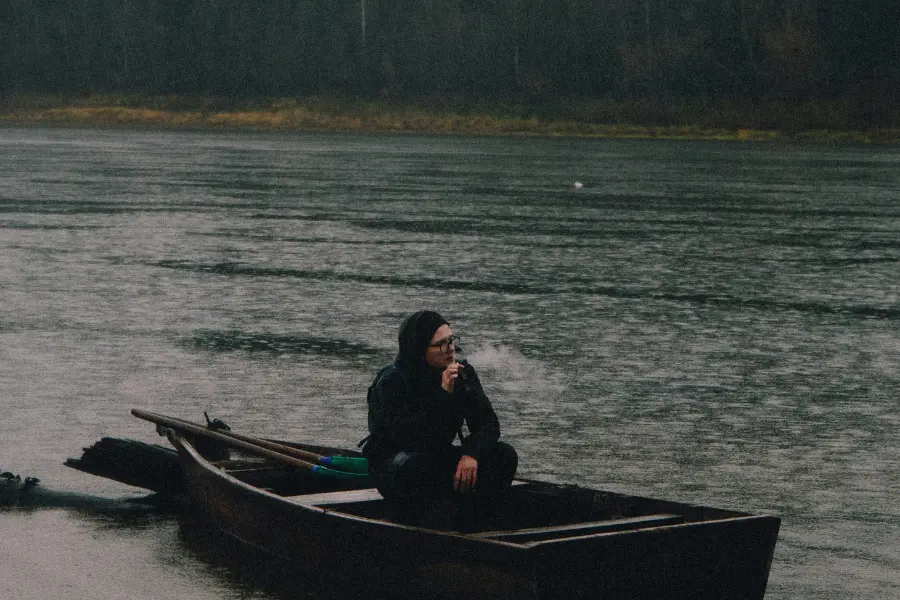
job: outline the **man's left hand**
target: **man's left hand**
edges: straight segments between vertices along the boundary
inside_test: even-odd
[[[477,479],[478,461],[473,457],[465,455],[459,460],[454,478],[454,489],[460,493],[469,493],[474,490],[477,483]]]

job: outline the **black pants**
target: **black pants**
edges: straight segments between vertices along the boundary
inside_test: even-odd
[[[462,452],[461,447],[453,446],[437,452],[399,452],[374,463],[372,473],[375,484],[381,494],[398,508],[407,521],[415,521],[431,508],[451,501],[464,508],[461,512],[470,512],[476,518],[492,519],[503,494],[508,490],[515,475],[518,459],[515,449],[510,445],[503,442],[498,442],[478,460],[477,481],[474,491],[470,494],[457,494],[453,488],[453,480]]]

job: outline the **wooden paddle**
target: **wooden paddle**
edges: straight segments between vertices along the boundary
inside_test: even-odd
[[[182,424],[200,428],[206,431],[214,431],[221,434],[235,439],[262,447],[306,461],[318,462],[324,458],[322,455],[263,439],[241,434],[228,430],[210,429],[198,423],[175,417],[166,416],[137,409],[133,409],[132,414],[141,418],[145,418],[138,414],[151,415],[158,418],[160,417],[176,421]]]
[[[214,431],[198,424],[138,409],[132,409],[131,413],[135,416],[162,426],[214,440],[228,446],[266,457],[285,464],[316,472],[322,468],[320,466],[274,449],[235,437],[236,434],[226,435],[227,432]],[[278,447],[297,450],[292,448],[278,444],[267,442]],[[248,436],[240,436],[246,439],[255,439]],[[265,440],[256,440],[260,442],[266,442]]]

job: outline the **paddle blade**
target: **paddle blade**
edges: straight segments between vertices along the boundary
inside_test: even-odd
[[[350,473],[361,474],[368,474],[368,459],[361,457],[327,456],[321,458],[319,461],[320,464],[328,468]]]
[[[339,479],[360,481],[360,482],[369,480],[370,478],[369,474],[346,472],[332,469],[319,465],[317,465],[311,470],[316,474],[323,477],[334,479]]]

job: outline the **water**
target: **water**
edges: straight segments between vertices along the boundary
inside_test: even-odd
[[[151,426],[130,416],[132,406],[199,420],[206,409],[243,432],[351,446],[365,435],[365,389],[378,366],[392,359],[401,317],[420,308],[438,309],[450,319],[496,406],[506,438],[520,450],[522,475],[776,515],[784,518],[767,599],[892,599],[900,595],[900,418],[896,407],[900,373],[900,152],[897,148],[815,147],[684,142],[350,135],[308,135],[0,128],[0,469],[41,477],[44,487],[111,498],[138,498],[134,489],[67,469],[61,463],[105,435],[159,442]],[[0,511],[0,562],[6,567],[0,598],[276,598],[285,593],[251,582],[189,533],[174,515],[155,512],[56,508]]]

